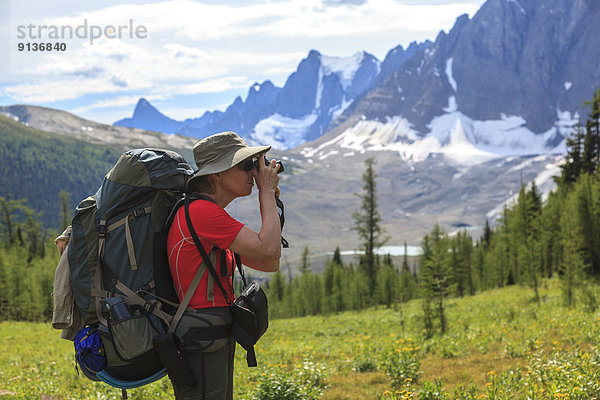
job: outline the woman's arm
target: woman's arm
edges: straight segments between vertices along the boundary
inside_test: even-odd
[[[255,180],[259,191],[259,197],[261,220],[261,227],[258,233],[245,226],[239,231],[229,247],[233,251],[241,255],[243,264],[254,269],[267,272],[273,272],[278,271],[281,254],[281,228],[274,195],[279,194],[277,170],[279,167],[274,159],[268,166],[259,162],[259,169],[255,176]]]

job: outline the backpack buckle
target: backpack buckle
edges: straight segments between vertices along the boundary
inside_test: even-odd
[[[133,213],[134,217],[136,218],[143,215],[147,214],[147,212],[145,208],[140,208],[142,209],[135,210]]]
[[[98,235],[100,237],[105,237],[105,236],[107,232],[106,220],[101,220],[99,225],[97,229]]]

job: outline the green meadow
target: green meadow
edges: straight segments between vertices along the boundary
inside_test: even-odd
[[[520,399],[600,399],[600,354],[598,347],[600,320],[582,299],[569,309],[565,307],[558,279],[542,281],[539,304],[533,300],[533,290],[527,287],[514,286],[486,291],[471,297],[449,299],[447,303],[448,331],[424,340],[421,300],[395,304],[390,308],[381,307],[324,316],[272,320],[268,331],[257,346],[258,368],[248,368],[245,363],[245,352],[238,346],[236,354],[235,399]],[[0,399],[120,399],[121,392],[104,384],[90,381],[76,371],[72,343],[59,338],[59,332],[52,329],[49,323],[1,322],[0,327]],[[166,399],[173,398],[168,378],[150,385],[128,391],[129,399]]]

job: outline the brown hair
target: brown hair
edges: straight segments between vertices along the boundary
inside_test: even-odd
[[[195,177],[188,181],[187,186],[187,192],[194,192],[212,194],[215,192],[215,189],[213,181],[214,178],[211,173],[210,175],[204,175]]]

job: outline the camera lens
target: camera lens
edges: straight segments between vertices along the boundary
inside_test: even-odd
[[[277,163],[279,166],[279,168],[277,172],[278,174],[284,171],[284,167],[281,161],[277,161]],[[259,163],[258,165],[259,159],[258,159],[254,161],[254,168],[258,169],[259,167]],[[263,157],[265,162],[266,167],[267,166],[269,165],[270,161],[267,157]]]

